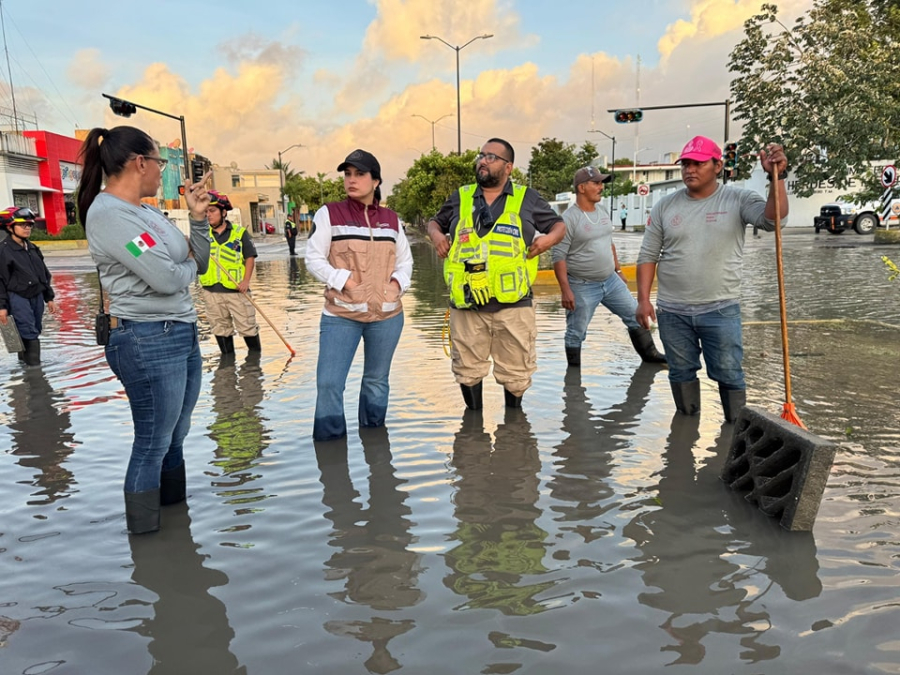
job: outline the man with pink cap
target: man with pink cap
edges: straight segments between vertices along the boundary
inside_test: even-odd
[[[740,292],[743,250],[747,224],[768,231],[774,231],[775,193],[771,188],[767,199],[752,191],[720,184],[717,180],[723,169],[722,150],[710,138],[698,136],[688,141],[679,158],[684,188],[661,199],[652,209],[637,262],[638,304],[636,319],[646,329],[656,320],[669,365],[669,380],[678,413],[693,415],[700,413],[700,386],[697,377],[702,352],[709,378],[717,382],[726,421],[733,422],[746,400],[741,329]],[[781,146],[770,142],[759,154],[761,165],[778,189],[782,220],[788,215],[788,203],[784,180],[787,174],[787,161]],[[654,277],[658,278],[657,308],[649,300]]]

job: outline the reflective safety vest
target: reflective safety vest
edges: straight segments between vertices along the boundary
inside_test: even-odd
[[[207,272],[199,277],[200,285],[205,286],[212,286],[218,283],[229,289],[236,289],[237,285],[227,278],[222,269],[211,259],[216,258],[236,282],[240,282],[244,278],[245,266],[241,240],[246,228],[232,225],[230,236],[225,243],[219,245],[211,228],[211,235],[210,262]]]
[[[539,258],[526,259],[528,248],[525,242],[520,212],[526,190],[525,186],[513,185],[513,195],[507,195],[503,214],[498,218],[488,233],[480,237],[474,223],[473,213],[475,185],[468,185],[460,188],[460,219],[456,226],[454,238],[447,257],[444,262],[444,279],[450,290],[450,298],[453,306],[461,309],[473,307],[473,303],[465,298],[468,276],[465,263],[485,262],[491,297],[502,303],[515,303],[528,295],[537,275]]]

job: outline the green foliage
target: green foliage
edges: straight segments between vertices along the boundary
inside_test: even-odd
[[[555,138],[544,138],[537,146],[533,147],[528,169],[529,185],[540,192],[543,197],[549,201],[555,199],[556,194],[571,191],[574,174],[578,168],[589,165],[599,156],[596,145],[590,142],[585,142],[580,149],[573,144],[567,144]]]
[[[868,190],[857,199],[870,198],[877,190],[877,178],[869,166],[871,160],[893,160],[900,152],[900,62],[900,8],[895,0],[814,0],[812,8],[789,29],[778,18],[778,7],[773,4],[763,4],[760,13],[745,22],[745,37],[731,52],[728,68],[735,76],[730,88],[736,103],[735,118],[744,122],[743,138],[739,142],[738,177],[746,177],[756,159],[756,151],[769,141],[782,142],[797,181],[792,190],[800,197],[812,194],[820,181],[833,180],[838,188],[847,188],[853,178],[862,178]]]
[[[325,203],[344,200],[345,196],[342,177],[331,179],[325,179],[326,173],[319,173],[315,177],[296,174],[285,180],[284,189],[285,195],[297,205],[306,204],[310,212],[314,213]]]
[[[86,238],[84,229],[81,224],[66,225],[57,235],[50,235],[46,230],[34,228],[29,239],[35,241],[50,241],[73,240],[82,240]]]
[[[397,212],[404,221],[420,224],[437,213],[446,198],[464,184],[474,183],[474,167],[476,150],[469,150],[460,155],[454,154],[444,155],[434,149],[431,153],[419,157],[407,171],[405,177],[395,184],[391,195],[387,197],[387,206]]]

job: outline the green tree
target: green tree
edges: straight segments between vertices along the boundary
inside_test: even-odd
[[[403,220],[411,223],[422,224],[427,219],[436,214],[449,195],[464,185],[474,182],[474,166],[476,151],[469,150],[460,155],[454,154],[445,155],[434,149],[431,153],[419,157],[407,171],[405,177],[393,186],[392,194],[387,198],[387,206],[397,212]]]
[[[294,175],[286,181],[284,191],[288,198],[296,204],[306,204],[312,214],[325,203],[333,201],[342,201],[345,197],[342,178],[327,180],[324,173],[320,173],[315,176]]]
[[[528,175],[529,185],[540,192],[543,197],[549,201],[555,199],[556,194],[571,190],[574,173],[578,168],[591,164],[598,156],[596,144],[585,142],[580,149],[573,144],[568,144],[555,138],[544,138],[537,146],[533,147],[528,167]]]
[[[738,176],[748,176],[758,150],[768,141],[782,142],[797,181],[792,190],[799,196],[810,196],[820,181],[831,180],[840,188],[847,188],[852,178],[862,178],[870,189],[858,196],[859,200],[872,197],[877,181],[869,161],[895,159],[898,155],[900,120],[900,8],[895,0],[814,0],[813,7],[788,28],[778,18],[777,5],[763,4],[760,13],[745,22],[745,37],[731,52],[728,69],[736,75],[730,87],[736,103],[735,118],[744,122],[743,136],[739,143]]]

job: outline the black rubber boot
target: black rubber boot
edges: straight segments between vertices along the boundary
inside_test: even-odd
[[[24,362],[25,360],[25,350],[17,352],[18,360]]]
[[[23,360],[26,365],[39,365],[41,353],[40,343],[38,339],[24,339],[22,340],[24,347]]]
[[[741,410],[746,404],[746,389],[730,389],[725,387],[719,383],[719,392],[725,418],[726,422],[733,423],[736,419]]]
[[[232,354],[235,352],[234,347],[234,343],[233,336],[215,336],[221,352],[223,354]]]
[[[161,475],[160,496],[160,504],[164,506],[178,503],[186,500],[186,475],[184,461],[182,464],[172,469],[162,471]]]
[[[471,410],[481,410],[483,407],[483,382],[479,382],[472,386],[460,385],[464,401],[467,408]]]
[[[677,411],[682,414],[691,416],[699,414],[701,409],[700,386],[698,378],[688,382],[670,382],[672,392]]]
[[[569,367],[580,367],[581,363],[581,347],[570,347],[566,346],[565,351],[567,362]]]
[[[261,352],[261,344],[260,339],[258,334],[253,336],[244,336],[244,340],[249,350],[250,351]]]
[[[649,330],[640,327],[633,329],[629,329],[629,335],[632,343],[635,350],[645,363],[649,363],[666,364],[666,357],[658,351]]]
[[[130,534],[141,534],[158,531],[160,526],[160,488],[152,490],[134,493],[124,492],[127,528]]]
[[[504,389],[504,396],[505,404],[507,408],[521,408],[522,402],[522,396],[515,396],[508,391],[509,390]]]

